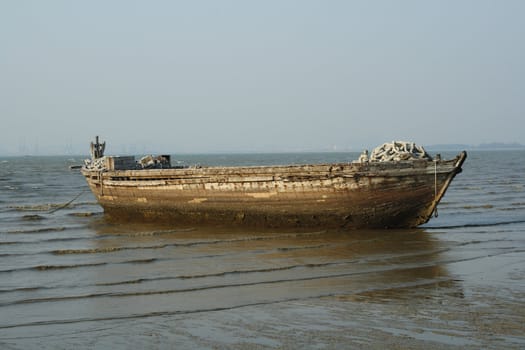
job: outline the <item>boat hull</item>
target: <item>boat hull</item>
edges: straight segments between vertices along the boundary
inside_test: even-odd
[[[165,221],[178,223],[221,224],[234,224],[270,227],[293,227],[300,226],[315,227],[386,228],[416,227],[428,221],[455,175],[461,171],[461,166],[467,155],[465,151],[452,160],[435,162],[423,160],[392,162],[328,164],[314,165],[262,167],[223,167],[184,169],[124,170],[101,171],[83,170],[84,176],[108,218],[118,220]]]

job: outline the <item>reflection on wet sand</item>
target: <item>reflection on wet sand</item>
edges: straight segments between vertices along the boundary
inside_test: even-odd
[[[75,246],[51,251],[57,261],[45,269],[48,278],[62,282],[55,287],[27,286],[29,293],[12,293],[3,305],[18,305],[14,318],[21,321],[13,325],[13,318],[4,318],[13,326],[132,318],[233,309],[246,306],[312,299],[322,297],[352,295],[382,291],[401,294],[411,287],[440,283],[451,280],[442,264],[441,253],[448,249],[423,230],[383,231],[270,231],[233,228],[186,227],[180,228],[145,225],[109,225],[103,219],[93,224],[97,234],[90,240],[75,242]],[[41,317],[28,317],[38,310]],[[22,322],[29,319],[33,322]]]
[[[97,288],[97,293],[88,296],[97,299],[102,315],[108,302],[112,304],[113,316],[140,315],[201,312],[211,310],[236,308],[248,305],[265,304],[332,296],[340,296],[389,291],[390,297],[400,296],[411,288],[440,283],[454,284],[444,267],[441,253],[448,249],[426,232],[420,229],[396,231],[344,231],[332,230],[316,231],[250,230],[227,227],[187,227],[179,228],[142,225],[122,225],[116,226],[102,224],[97,229],[98,237],[95,246],[84,251],[88,254],[98,254],[103,260],[107,254],[121,262],[98,268],[93,283]]]

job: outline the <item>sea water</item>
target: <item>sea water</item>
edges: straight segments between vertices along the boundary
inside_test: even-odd
[[[20,157],[0,158],[0,349],[155,349],[194,348],[204,349],[303,348],[321,349],[352,348],[525,348],[525,151],[472,151],[438,208],[439,216],[418,229],[396,230],[339,230],[316,228],[301,230],[257,230],[248,228],[184,226],[163,224],[117,223],[107,221],[78,170],[69,170],[70,165],[81,163],[82,157]],[[210,165],[254,165],[347,162],[357,158],[358,154],[338,153],[239,155],[174,155],[171,163]],[[446,152],[443,159],[455,156]]]

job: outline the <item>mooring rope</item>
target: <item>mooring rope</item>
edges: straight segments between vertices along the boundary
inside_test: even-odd
[[[438,159],[434,160],[434,168],[435,172],[434,173],[435,191],[435,196],[434,200],[435,204],[434,215],[436,217],[438,217],[437,200],[437,160]]]
[[[68,206],[81,196],[83,193],[87,192],[87,190],[83,190],[71,200],[63,205],[53,209],[54,210],[49,211],[48,214],[52,214],[59,210],[64,208]]]

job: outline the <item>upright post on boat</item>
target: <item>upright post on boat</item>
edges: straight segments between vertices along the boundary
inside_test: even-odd
[[[91,142],[91,148],[90,146],[92,160],[93,159],[95,159],[102,158],[104,153],[105,147],[105,142],[101,143],[99,143],[99,136],[96,136],[96,138],[95,143]]]

